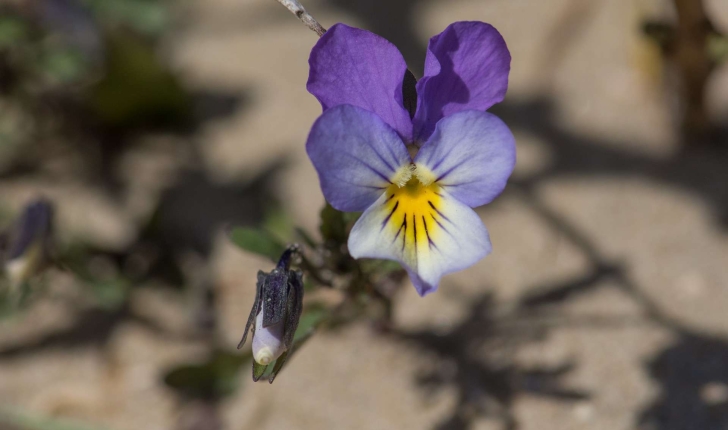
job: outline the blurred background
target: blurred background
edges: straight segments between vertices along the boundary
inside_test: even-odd
[[[513,57],[507,100],[492,109],[512,128],[518,144],[518,164],[502,197],[477,211],[491,232],[494,253],[470,269],[445,277],[437,293],[420,299],[406,280],[393,297],[392,323],[386,331],[366,317],[314,335],[272,384],[251,382],[249,352],[236,349],[255,295],[256,271],[272,269],[271,261],[239,249],[229,239],[230,226],[261,227],[284,242],[298,226],[316,235],[323,200],[315,172],[304,152],[305,138],[321,107],[305,89],[308,54],[317,37],[274,0],[0,0],[0,220],[8,233],[2,241],[6,293],[0,301],[0,430],[262,429],[728,430],[728,66],[728,1],[713,0],[307,0],[305,6],[326,28],[339,21],[370,30],[397,44],[415,75],[421,76],[428,39],[456,20],[481,20],[492,24],[503,34]],[[20,288],[17,279],[42,266],[45,270]],[[45,264],[27,265],[24,258],[30,255]]]

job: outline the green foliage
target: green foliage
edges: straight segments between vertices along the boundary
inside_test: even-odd
[[[100,307],[107,309],[116,309],[122,306],[128,298],[131,287],[129,281],[120,277],[116,277],[108,280],[100,280],[92,279],[88,282],[88,286],[91,288]]]
[[[330,309],[321,303],[312,303],[306,307],[300,319],[294,338],[294,347],[298,347],[310,337],[313,333],[326,319],[330,313]]]
[[[245,228],[234,228],[230,236],[234,244],[246,251],[269,258],[271,261],[276,262],[285,249],[285,245],[271,233],[263,229]]]
[[[728,60],[728,36],[720,35],[712,35],[708,40],[708,54],[715,62],[720,63],[724,62]]]
[[[383,275],[402,270],[400,263],[391,260],[371,259],[363,259],[360,264],[363,270],[368,273]]]
[[[115,24],[122,24],[131,28],[140,34],[152,36],[160,35],[169,25],[169,13],[164,2],[155,0],[87,0],[86,3],[96,16],[112,25]]]
[[[287,242],[294,236],[295,228],[290,217],[283,208],[278,205],[273,205],[265,211],[262,228],[270,233],[282,242]]]
[[[339,211],[335,209],[327,202],[325,206],[321,211],[320,216],[321,221],[320,228],[320,232],[325,241],[333,242],[342,244],[346,243],[349,231],[351,227],[361,214],[359,213],[348,213]]]
[[[111,33],[107,39],[107,54],[106,75],[89,90],[88,101],[93,111],[107,126],[123,128],[152,123],[181,124],[191,119],[192,101],[177,79],[158,59],[152,47],[129,34],[123,32]]]
[[[326,203],[320,214],[320,232],[324,240],[334,242],[343,242],[346,237],[346,224],[344,220],[343,213],[333,208],[330,204]]]
[[[243,354],[236,354],[225,351],[215,351],[207,362],[199,364],[188,364],[179,366],[173,369],[165,375],[164,380],[165,384],[182,395],[195,398],[215,399],[226,397],[234,393],[238,387],[238,373],[243,365],[252,359],[251,353]]]
[[[101,427],[93,427],[67,420],[45,417],[17,410],[17,407],[10,410],[0,410],[0,428],[4,429],[8,428],[20,430],[101,430]]]
[[[91,269],[91,263],[93,254],[82,245],[73,245],[67,247],[58,257],[58,263],[73,273],[81,283],[93,297],[97,305],[103,309],[112,310],[120,308],[127,300],[131,291],[132,285],[131,281],[122,276],[112,264],[104,273]],[[96,262],[101,261],[102,256],[96,256]]]
[[[48,51],[41,59],[39,66],[47,77],[56,83],[67,83],[79,81],[88,70],[89,65],[84,56],[75,50],[69,49],[56,49]]]
[[[268,378],[272,373],[278,360],[280,360],[280,356],[279,359],[268,365],[263,365],[253,361],[253,378],[256,382],[264,376]]]
[[[21,21],[19,18],[11,17],[0,17],[0,49],[9,48],[16,46],[26,40],[28,36],[28,28],[25,22]]]
[[[315,331],[330,315],[330,310],[325,305],[318,303],[307,306],[300,319],[298,327],[294,336],[292,350],[286,352],[273,362],[268,365],[261,365],[253,360],[253,380],[265,379],[270,381],[272,375],[276,376],[283,366],[311,336]]]

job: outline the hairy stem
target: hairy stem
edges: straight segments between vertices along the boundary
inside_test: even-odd
[[[308,13],[298,0],[276,0],[300,19],[308,28],[317,33],[319,37],[323,35],[326,31],[324,27],[320,25],[316,19]]]

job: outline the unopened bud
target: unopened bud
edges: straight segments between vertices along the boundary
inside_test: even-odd
[[[50,258],[50,246],[52,238],[52,228],[53,208],[50,202],[41,199],[28,204],[22,213],[4,234],[5,248],[3,254],[3,266],[11,287],[14,289],[26,282],[36,275],[46,267]]]
[[[303,292],[303,282],[301,272],[290,268],[291,260],[298,251],[298,245],[291,245],[282,255],[275,269],[269,273],[259,271],[257,285],[256,297],[247,322],[244,334],[238,348],[242,348],[251,327],[253,331],[252,349],[254,361],[253,368],[253,378],[255,382],[264,374],[260,369],[277,361],[269,379],[271,383],[281,368],[287,357],[292,351],[294,335],[301,315]]]

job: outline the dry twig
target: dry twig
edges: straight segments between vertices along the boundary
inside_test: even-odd
[[[323,35],[326,31],[324,27],[320,25],[316,19],[308,13],[298,0],[276,0],[300,19],[308,28],[317,33],[319,37]]]

